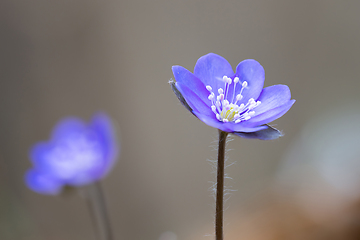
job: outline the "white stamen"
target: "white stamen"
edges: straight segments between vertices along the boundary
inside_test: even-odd
[[[223,76],[224,87],[217,89],[218,94],[215,102],[215,95],[211,86],[207,84],[206,88],[210,93],[208,99],[212,102],[211,109],[215,114],[217,119],[221,122],[230,122],[239,123],[248,120],[255,115],[255,111],[252,110],[262,103],[259,101],[255,101],[252,97],[245,103],[239,103],[237,102],[243,100],[243,96],[242,93],[245,88],[249,86],[247,81],[243,81],[240,91],[236,92],[236,84],[240,82],[239,76],[232,79],[226,76]],[[234,83],[233,87],[230,87],[233,81]],[[231,97],[229,95],[229,90],[234,92],[230,93]]]
[[[231,78],[227,77],[228,76],[223,76],[223,81],[228,84],[231,84],[232,81]]]
[[[208,97],[209,100],[213,100],[215,96],[214,93],[211,93]]]
[[[246,106],[242,103],[239,107],[239,111],[242,111],[245,107]]]
[[[236,77],[234,79],[234,84],[233,93],[232,102],[234,102],[235,93],[236,89],[236,86],[239,81],[239,79],[240,78]]]
[[[212,111],[216,114],[216,106],[212,105],[211,107]]]

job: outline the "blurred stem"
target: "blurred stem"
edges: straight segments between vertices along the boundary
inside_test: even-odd
[[[97,240],[113,240],[113,237],[109,219],[106,206],[105,199],[102,188],[100,182],[95,182],[85,188],[86,193],[86,197],[90,213],[93,221],[94,227],[96,230]]]
[[[219,137],[218,158],[217,177],[216,204],[215,226],[215,230],[216,240],[223,240],[223,205],[224,183],[224,174],[225,152],[226,138],[228,134],[229,133],[219,130]]]

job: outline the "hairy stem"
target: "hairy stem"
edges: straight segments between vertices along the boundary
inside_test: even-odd
[[[226,138],[228,134],[229,133],[219,130],[219,137],[218,158],[217,177],[216,204],[215,226],[215,230],[216,240],[223,240],[223,206],[224,184],[224,174],[225,152]]]
[[[93,220],[94,228],[96,229],[97,239],[100,240],[113,240],[112,229],[111,231],[110,221],[108,215],[104,196],[102,188],[100,182],[95,182],[85,188],[87,201],[90,213]]]

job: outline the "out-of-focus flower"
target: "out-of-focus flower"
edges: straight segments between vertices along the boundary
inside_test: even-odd
[[[231,66],[226,59],[213,53],[210,53],[199,58],[192,73],[183,67],[177,66],[171,67],[176,81],[170,81],[171,87],[184,106],[198,118],[209,126],[247,138],[274,139],[282,135],[280,132],[266,124],[280,117],[289,110],[296,100],[290,100],[291,96],[289,88],[285,85],[276,85],[264,88],[265,73],[263,68],[257,61],[250,59],[245,60],[239,63],[234,74]]]
[[[26,173],[25,180],[29,188],[39,193],[46,194],[59,194],[64,186],[71,186],[75,187],[89,184],[101,179],[109,172],[118,156],[119,151],[113,127],[110,118],[104,114],[100,113],[93,116],[92,120],[87,124],[80,119],[71,117],[63,119],[57,124],[52,133],[51,139],[47,142],[41,142],[35,145],[31,150],[30,157],[35,166]]]

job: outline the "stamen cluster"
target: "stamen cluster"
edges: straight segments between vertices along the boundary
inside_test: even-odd
[[[220,88],[217,90],[218,94],[215,100],[215,94],[212,90],[211,86],[207,85],[206,88],[211,94],[207,97],[212,103],[211,109],[214,113],[219,121],[225,122],[233,122],[237,123],[248,120],[255,114],[254,108],[260,105],[261,103],[260,101],[256,101],[251,97],[246,104],[242,103],[239,105],[238,101],[241,101],[243,97],[242,92],[248,85],[247,81],[242,81],[244,83],[239,83],[239,77],[235,77],[233,81],[233,89],[229,90],[232,83],[232,79],[224,75],[222,80],[225,84],[224,89]],[[236,95],[236,86],[238,83],[241,84],[240,92]],[[232,100],[228,99],[229,95],[229,91],[233,91]]]

